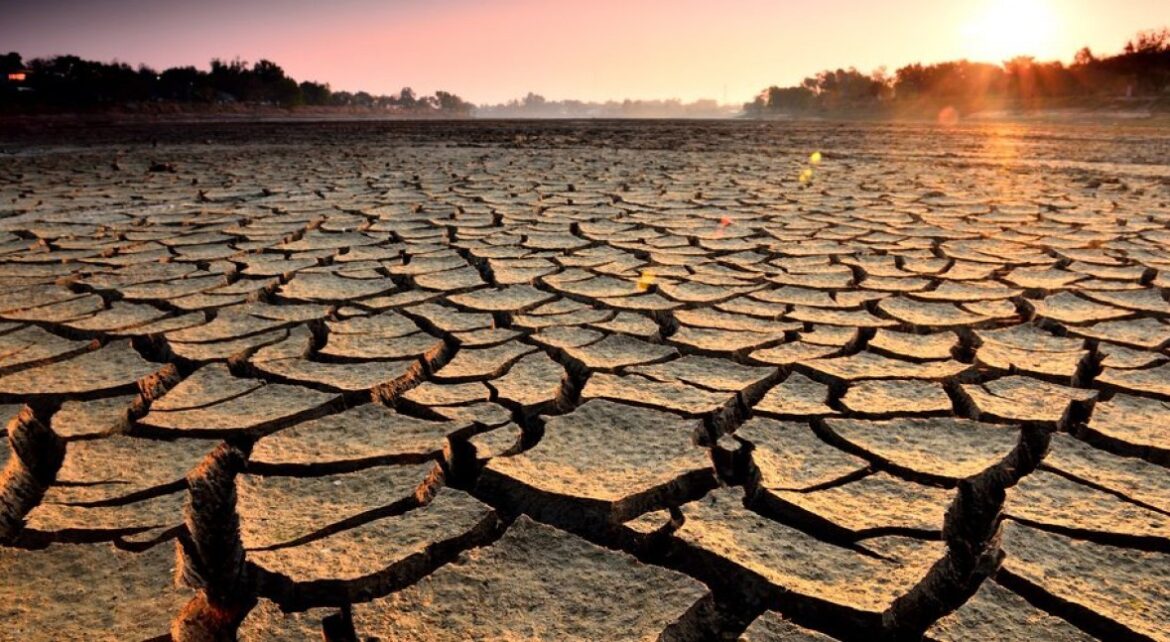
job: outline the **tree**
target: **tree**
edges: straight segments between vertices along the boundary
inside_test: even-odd
[[[185,102],[200,101],[209,101],[214,99],[214,91],[208,80],[207,75],[192,66],[171,68],[164,71],[157,77],[157,93],[161,99]]]
[[[370,108],[374,106],[374,97],[366,91],[359,91],[353,95],[352,102],[354,106]]]
[[[891,76],[879,69],[866,77],[853,68],[828,70],[806,78],[796,87],[770,87],[743,108],[750,114],[763,114],[769,111],[790,110],[808,100],[815,109],[851,109],[887,101],[929,113],[942,107],[952,107],[961,111],[972,111],[1006,104],[1010,106],[1039,106],[1046,101],[1082,96],[1160,96],[1170,92],[1170,27],[1140,32],[1127,42],[1121,54],[1099,57],[1087,47],[1080,48],[1069,67],[1058,61],[1043,62],[1027,57],[1013,59],[998,65],[957,60],[926,65],[916,63],[902,66]]]
[[[320,106],[329,105],[331,101],[331,92],[329,84],[325,84],[308,81],[302,81],[299,86],[304,104],[314,106]]]
[[[870,75],[870,79],[876,92],[875,98],[881,101],[886,101],[893,98],[893,92],[894,78],[888,72],[886,66],[881,66],[874,70]]]
[[[764,91],[764,106],[767,111],[774,112],[798,112],[807,110],[814,106],[816,95],[806,87],[792,87],[782,88],[774,86]]]
[[[413,89],[409,87],[403,87],[398,96],[397,103],[401,108],[408,110],[414,110],[418,105],[418,99]]]
[[[277,64],[266,59],[262,59],[253,65],[252,72],[263,84],[273,84],[287,77],[284,70]]]
[[[469,115],[474,105],[463,100],[458,95],[443,91],[438,91],[434,94],[438,104],[439,110],[447,114],[454,115]]]
[[[231,61],[226,63],[217,58],[212,60],[210,64],[209,83],[217,95],[215,100],[222,100],[227,99],[245,101],[251,100],[254,90],[251,86],[248,67],[246,62],[237,57]]]
[[[107,63],[84,60],[77,56],[66,55],[26,61],[16,51],[0,56],[0,89],[3,99],[0,104],[4,109],[87,108],[152,101],[168,101],[182,103],[240,102],[293,107],[301,105],[355,107],[369,109],[401,109],[405,111],[439,111],[453,115],[468,115],[474,106],[453,93],[441,91],[434,96],[420,98],[407,86],[396,96],[374,96],[367,92],[333,92],[328,84],[309,81],[299,82],[289,76],[281,66],[265,58],[251,64],[237,57],[229,61],[212,58],[207,72],[191,66],[169,68],[160,72],[143,64],[136,68],[118,61]],[[17,83],[7,81],[7,74],[24,70],[29,69],[28,78]]]
[[[23,60],[20,54],[16,52],[10,52],[0,57],[0,73],[6,74],[24,69],[24,65]]]
[[[1164,28],[1159,30],[1140,31],[1134,38],[1127,42],[1124,48],[1124,54],[1156,54],[1170,51],[1170,28]]]

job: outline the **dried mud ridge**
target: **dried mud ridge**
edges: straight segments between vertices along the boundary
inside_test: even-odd
[[[1170,640],[1170,166],[1147,163],[1168,141],[1151,131],[1022,129],[937,131],[915,127],[668,123],[213,125],[19,134],[0,146],[0,400],[9,438],[0,450],[0,638],[27,640],[810,640]]]

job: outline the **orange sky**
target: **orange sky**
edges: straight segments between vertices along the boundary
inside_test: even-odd
[[[854,65],[866,72],[882,64],[892,69],[909,62],[966,58],[996,61],[1017,53],[1067,60],[1084,44],[1100,52],[1116,52],[1136,30],[1170,25],[1170,0],[884,0],[808,0],[801,2],[753,0],[339,0],[204,0],[196,4],[154,0],[41,0],[7,8],[0,24],[0,48],[18,50],[27,57],[63,53],[163,67],[187,63],[205,68],[210,57],[275,60],[296,78],[330,82],[334,88],[392,94],[406,84],[423,93],[445,88],[477,103],[501,101],[533,91],[552,98],[595,100],[630,98],[712,98],[741,103],[769,84],[792,84],[820,69]]]

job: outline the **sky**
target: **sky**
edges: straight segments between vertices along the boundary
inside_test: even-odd
[[[407,85],[424,94],[443,88],[479,104],[500,102],[534,92],[551,99],[712,99],[740,104],[771,84],[791,85],[821,69],[853,66],[863,71],[962,58],[998,63],[1016,54],[1068,61],[1082,45],[1101,53],[1116,53],[1136,31],[1170,25],[1170,0],[720,0],[208,0],[170,3],[164,0],[0,0],[0,51],[16,50],[28,58],[69,53],[104,61],[115,60],[161,68],[188,64],[206,69],[211,58],[275,61],[296,79],[327,82],[335,89],[390,94]]]

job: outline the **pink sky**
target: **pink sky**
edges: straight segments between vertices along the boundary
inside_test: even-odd
[[[274,60],[295,78],[329,82],[334,88],[392,94],[405,85],[425,94],[443,88],[478,103],[501,101],[533,91],[549,97],[594,100],[633,98],[713,98],[739,104],[770,84],[791,84],[821,69],[854,65],[866,72],[882,64],[892,69],[913,61],[929,62],[963,57],[996,61],[1011,52],[1067,60],[1084,44],[1101,53],[1117,51],[1136,30],[1170,25],[1168,0],[995,0],[965,2],[929,0],[807,0],[800,2],[753,0],[382,0],[258,0],[204,0],[198,3],[169,3],[156,0],[41,0],[7,8],[0,22],[0,49],[16,50],[29,57],[63,53],[163,67],[192,64],[205,68],[212,57]]]

